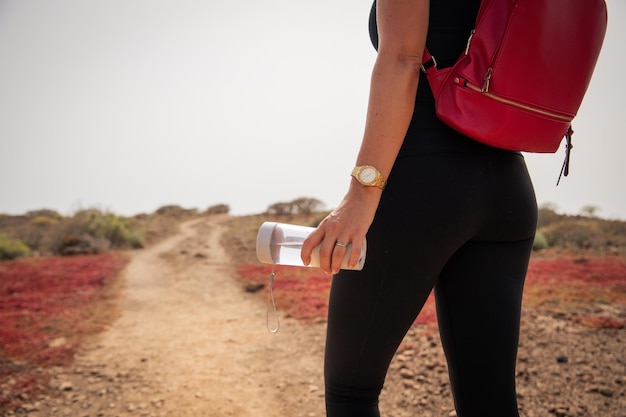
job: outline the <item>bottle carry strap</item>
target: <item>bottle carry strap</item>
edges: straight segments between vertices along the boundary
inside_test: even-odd
[[[280,323],[278,314],[273,293],[273,283],[275,278],[274,265],[272,263],[272,270],[269,278],[268,297],[268,301],[266,315],[266,324],[267,330],[271,333],[277,333],[280,328]],[[271,318],[273,318],[274,326],[270,326]]]

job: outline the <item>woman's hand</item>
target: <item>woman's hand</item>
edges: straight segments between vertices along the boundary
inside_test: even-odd
[[[376,187],[365,187],[353,179],[347,194],[337,208],[326,217],[304,242],[301,253],[302,260],[306,266],[311,263],[311,251],[320,244],[320,267],[327,273],[336,274],[339,270],[346,252],[347,248],[336,243],[351,244],[351,252],[348,265],[352,267],[356,266],[360,257],[361,249],[366,234],[373,220],[380,198],[382,190]]]

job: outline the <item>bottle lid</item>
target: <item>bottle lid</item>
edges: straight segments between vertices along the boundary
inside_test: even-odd
[[[271,246],[272,240],[272,236],[276,227],[278,223],[274,222],[264,222],[261,226],[259,230],[257,235],[256,248],[256,252],[258,260],[262,263],[271,264],[275,263],[272,254]]]

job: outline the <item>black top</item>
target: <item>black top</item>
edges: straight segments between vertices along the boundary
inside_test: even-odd
[[[474,27],[481,0],[430,0],[430,6],[429,27],[427,37],[427,47],[431,54],[436,57],[439,68],[453,65],[466,47],[471,31]],[[454,131],[438,119],[435,114],[434,99],[425,75],[421,72],[414,114],[399,156],[414,153],[484,151],[487,147]],[[379,45],[376,21],[376,4],[375,0],[371,10],[369,24],[371,41],[375,48]]]

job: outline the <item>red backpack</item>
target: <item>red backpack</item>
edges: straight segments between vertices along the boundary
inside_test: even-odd
[[[591,78],[605,35],[607,23],[607,8],[604,0],[482,0],[474,29],[469,37],[466,50],[452,67],[438,69],[435,58],[425,51],[422,69],[425,71],[434,95],[438,117],[453,128],[478,141],[499,148],[529,152],[555,152],[566,136],[566,159],[561,173],[567,177],[571,144],[571,122],[579,108]]]

